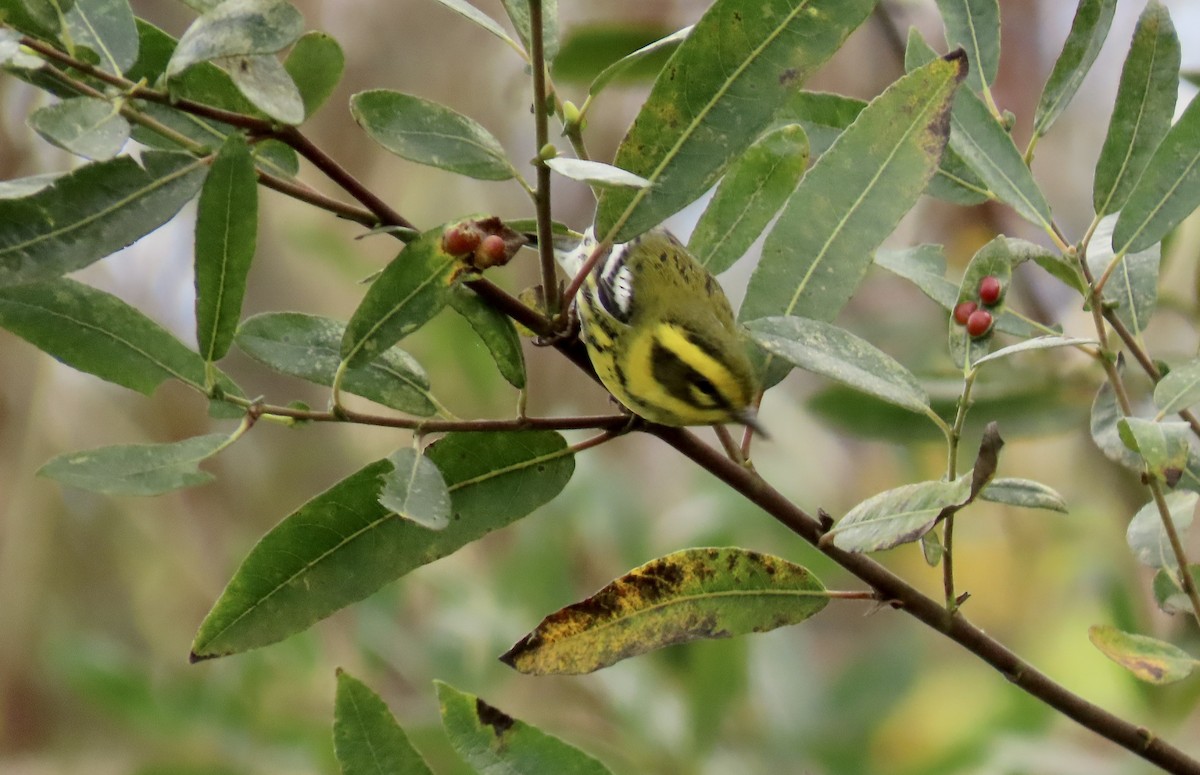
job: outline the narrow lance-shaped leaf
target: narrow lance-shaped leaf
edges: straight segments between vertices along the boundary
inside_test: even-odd
[[[950,48],[961,47],[965,49],[970,66],[968,82],[972,91],[979,92],[984,90],[995,80],[998,70],[1000,55],[1000,13],[999,0],[937,0],[937,5],[942,16],[946,32],[946,39]]]
[[[749,249],[794,190],[807,167],[809,159],[808,138],[799,124],[788,124],[771,131],[758,139],[730,167],[692,233],[688,247],[697,260],[715,275],[729,268]]]
[[[65,14],[66,30],[74,44],[85,46],[97,54],[100,68],[114,74],[121,75],[133,65],[137,58],[139,40],[134,17],[128,0],[76,0]]]
[[[25,339],[68,366],[149,396],[165,380],[174,378],[201,389],[205,383],[205,366],[203,360],[167,331],[136,309],[112,295],[67,278],[0,289],[0,326]]]
[[[772,556],[734,547],[685,549],[652,561],[611,582],[589,598],[550,615],[500,658],[524,674],[577,674],[591,672],[621,660],[678,643],[768,631],[781,626],[798,623],[818,613],[829,602],[823,584],[806,569]]]
[[[1104,303],[1111,305],[1118,319],[1138,338],[1142,336],[1156,308],[1161,250],[1161,245],[1156,243],[1144,250],[1125,254],[1112,272],[1102,292]],[[1093,277],[1099,278],[1107,269],[1115,255],[1113,248],[1113,231],[1118,219],[1117,213],[1102,217],[1095,229],[1087,251],[1087,261]]]
[[[548,65],[556,58],[559,48],[558,0],[541,0],[544,57]],[[502,0],[505,9],[527,51],[532,52],[530,11],[529,6],[530,0]]]
[[[526,382],[525,362],[519,334],[511,318],[501,313],[478,297],[474,292],[462,287],[455,287],[450,298],[450,306],[464,318],[487,348],[502,377],[517,389],[524,389]]]
[[[808,136],[812,157],[817,158],[826,151],[841,132],[850,125],[866,105],[866,101],[837,94],[801,91],[787,101],[776,115],[777,122],[795,122],[801,124]],[[968,206],[985,202],[991,197],[985,186],[952,149],[946,148],[937,172],[929,184],[926,193],[953,203]]]
[[[57,104],[40,108],[29,117],[29,125],[48,141],[66,150],[88,159],[102,161],[110,159],[118,154],[130,136],[130,126],[114,105],[105,100],[88,97],[79,97],[65,100]]]
[[[609,775],[609,771],[597,760],[565,742],[505,713],[477,697],[462,692],[440,681],[435,681],[445,731],[452,747],[476,772],[492,775],[524,773],[554,773],[558,775]]]
[[[1178,121],[1167,133],[1150,159],[1122,209],[1113,233],[1113,245],[1116,250],[1136,252],[1148,249],[1160,241],[1178,224],[1200,207],[1200,99],[1193,98]]]
[[[298,89],[284,65],[273,55],[246,55],[217,60],[219,64],[227,68],[231,78],[241,93],[257,108],[272,119],[281,123],[293,125],[299,124],[306,118],[304,102]]]
[[[1065,499],[1056,491],[1047,485],[1033,480],[1014,478],[996,478],[982,489],[979,496],[982,500],[1026,508],[1043,509],[1064,513],[1068,511]]]
[[[1081,338],[1048,335],[1031,339],[999,349],[973,362],[976,367],[984,363],[997,360],[1015,354],[1028,351],[1099,344],[1094,340]]]
[[[950,146],[983,182],[995,198],[1011,207],[1024,218],[1043,228],[1049,228],[1051,217],[1049,205],[1008,132],[999,124],[980,98],[968,88],[957,92],[951,117]],[[906,70],[931,61],[936,55],[915,29],[910,32],[905,57]]]
[[[1098,55],[1107,37],[1118,0],[1079,0],[1070,31],[1059,56],[1045,85],[1035,113],[1034,126],[1034,136],[1044,136],[1072,99]]]
[[[767,0],[750,10],[739,0],[719,0],[711,6],[669,60],[617,152],[614,165],[651,180],[651,189],[606,191],[599,202],[596,223],[597,236],[606,235],[629,210],[629,217],[614,238],[622,242],[647,230],[692,201],[713,185],[731,159],[742,152],[769,125],[778,106],[839,48],[848,35],[863,22],[874,5],[874,0]]]
[[[979,249],[968,264],[952,307],[967,301],[981,303],[979,290],[984,277],[994,277],[1001,287],[1000,300],[987,308],[994,318],[1004,320],[1010,316],[1005,299],[1011,282],[1013,269],[1023,262],[1037,257],[1044,249],[1025,241],[1001,236],[995,238]],[[948,323],[949,347],[952,361],[966,371],[986,356],[992,340],[990,336],[974,338],[951,316]],[[1030,336],[1034,334],[1027,331],[1019,335]]]
[[[198,464],[224,448],[231,439],[224,434],[211,434],[168,444],[137,444],[112,446],[60,455],[46,463],[37,473],[66,485],[90,491],[114,495],[153,496],[178,489],[207,483],[215,477],[198,469]]]
[[[388,773],[404,773],[408,775],[434,775],[421,756],[412,745],[382,699],[362,682],[339,669],[337,673],[337,682],[333,727],[334,751],[343,775],[384,775]]]
[[[953,94],[965,73],[966,62],[961,53],[932,63],[900,79],[873,101],[806,174],[766,239],[761,260],[753,274],[738,318],[748,320],[784,314],[831,321],[854,292],[870,263],[873,252],[919,197],[936,168],[948,134],[947,120]]]
[[[440,104],[414,96],[386,90],[373,90],[355,94],[351,99],[351,111],[356,121],[370,137],[390,152],[412,161],[484,180],[507,180],[515,174],[500,143],[484,128],[475,121]]]
[[[625,56],[609,65],[594,78],[589,87],[588,92],[589,97],[596,95],[607,85],[650,56],[671,50],[678,46],[691,32],[693,28],[688,26],[643,47]]]
[[[1189,676],[1199,663],[1186,652],[1172,644],[1146,636],[1124,632],[1108,625],[1096,625],[1089,628],[1089,638],[1095,647],[1113,661],[1130,671],[1140,680],[1154,684],[1166,684],[1181,680]]]
[[[444,228],[439,226],[421,234],[419,238],[408,244],[374,281],[348,323],[342,345],[342,358],[352,366],[366,363],[427,322],[449,302],[456,270],[459,266],[457,258],[444,250],[442,243]]]
[[[257,181],[252,158],[244,138],[239,132],[229,136],[214,160],[201,192],[197,209],[195,245],[196,333],[200,353],[208,361],[220,360],[227,353],[239,322],[248,273],[255,253],[258,221]]]
[[[385,584],[521,518],[559,494],[574,469],[573,457],[561,435],[549,432],[451,433],[429,447],[426,454],[442,473],[451,495],[451,524],[442,531],[432,531],[397,517],[379,503],[380,477],[393,469],[387,459],[372,463],[316,497],[279,523],[252,549],[200,627],[193,644],[192,660],[227,655],[274,643],[371,594]]]
[[[1182,410],[1200,402],[1200,359],[1195,359],[1171,369],[1154,388],[1154,400],[1160,411],[1160,415],[1164,415]]]
[[[811,319],[782,316],[755,320],[746,324],[752,339],[768,352],[806,370],[825,376],[894,404],[922,414],[929,413],[929,398],[915,377],[901,364],[866,341],[834,325]]]
[[[1107,134],[1096,167],[1093,188],[1093,204],[1097,216],[1104,216],[1122,209],[1130,192],[1170,125],[1178,93],[1178,78],[1181,54],[1179,41],[1167,9],[1157,0],[1150,0],[1139,18],[1121,76]]]
[[[523,54],[525,53],[519,44],[511,38],[500,24],[466,0],[436,0],[442,5],[452,10],[476,24],[510,45],[510,46]]]
[[[1163,517],[1156,503],[1152,501],[1143,506],[1134,516],[1127,529],[1127,543],[1138,561],[1150,567],[1178,568],[1179,564],[1163,523]],[[1185,491],[1167,492],[1165,499],[1172,524],[1180,540],[1184,541],[1193,520],[1196,506],[1200,499],[1200,493]]]
[[[299,38],[288,53],[284,66],[300,94],[306,117],[311,116],[332,94],[343,74],[345,61],[344,53],[337,40],[324,32],[310,31]]]
[[[938,481],[926,481],[902,486],[871,497],[851,509],[825,536],[838,548],[853,552],[871,552],[884,550],[918,539],[934,527],[944,510],[964,504],[970,493],[970,479],[965,476],[952,482]]]
[[[206,165],[184,154],[151,151],[141,154],[142,167],[128,156],[90,164],[63,176],[27,198],[0,200],[0,222],[7,225],[0,233],[0,287],[48,279],[78,270],[128,245],[167,222],[198,191],[207,170]]]
[[[1140,471],[1142,466],[1141,458],[1124,444],[1120,437],[1118,423],[1124,416],[1117,401],[1115,392],[1109,382],[1105,381],[1099,389],[1092,405],[1090,420],[1090,431],[1093,441],[1107,458],[1131,470]],[[1123,364],[1119,363],[1118,368],[1123,370]]]
[[[1118,432],[1122,442],[1141,457],[1144,462],[1146,473],[1171,487],[1177,483],[1188,461],[1189,451],[1190,426],[1184,422],[1158,422],[1136,417],[1126,417],[1118,421]]]
[[[449,524],[450,508],[450,494],[438,468],[418,450],[404,447],[388,457],[394,469],[383,475],[379,500],[382,505],[397,515],[432,530],[442,530]]]
[[[167,68],[167,77],[174,77],[194,64],[221,57],[272,54],[281,50],[295,41],[303,32],[304,20],[300,13],[286,0],[241,0],[237,2],[221,3],[203,14],[185,31],[172,55]]]
[[[322,385],[331,386],[341,360],[340,351],[346,325],[332,319],[292,312],[260,314],[247,319],[236,332],[235,342],[243,352],[276,371]],[[422,367],[410,354],[393,346],[365,365],[347,368],[343,378],[342,390],[366,398],[388,407],[419,416],[430,416],[437,412],[437,404],[430,391],[429,379]]]
[[[553,171],[568,178],[588,183],[594,186],[603,188],[614,187],[645,188],[651,183],[644,178],[614,166],[600,162],[564,157],[554,157],[545,162]]]
[[[1178,569],[1160,568],[1153,580],[1152,586],[1156,601],[1163,612],[1172,615],[1192,611],[1191,601],[1183,585],[1182,577]],[[1190,564],[1189,571],[1194,585],[1200,589],[1200,564]]]

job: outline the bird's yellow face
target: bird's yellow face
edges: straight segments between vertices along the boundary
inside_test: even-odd
[[[590,274],[580,292],[578,308],[583,338],[598,376],[611,393],[632,412],[654,422],[677,426],[735,422],[754,424],[753,404],[759,385],[729,303],[716,280],[666,231],[659,228],[614,249]],[[580,250],[590,251],[586,239]]]

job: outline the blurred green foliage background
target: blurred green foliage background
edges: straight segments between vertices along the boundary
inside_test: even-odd
[[[149,400],[63,368],[0,331],[0,772],[16,774],[335,773],[330,727],[336,665],[378,690],[440,774],[466,772],[442,736],[431,680],[440,678],[595,754],[618,773],[1135,773],[1146,767],[1023,695],[984,665],[902,614],[841,602],[806,624],[756,637],[678,647],[580,678],[528,678],[516,674],[495,658],[549,612],[585,596],[633,566],[684,546],[737,544],[810,566],[832,589],[858,586],[823,557],[651,438],[627,437],[583,456],[568,490],[538,513],[410,576],[280,645],[192,666],[186,659],[195,628],[253,542],[287,513],[339,478],[407,443],[407,436],[371,427],[260,427],[208,465],[217,482],[152,500],[114,499],[60,488],[34,474],[54,454],[111,443],[176,440],[210,428],[202,401],[169,385]],[[1000,474],[1038,478],[1067,496],[1068,516],[979,503],[958,519],[956,563],[969,617],[1074,691],[1200,754],[1199,682],[1158,689],[1140,685],[1088,644],[1087,626],[1103,622],[1158,635],[1200,654],[1196,627],[1158,614],[1147,589],[1150,577],[1124,547],[1125,523],[1144,498],[1132,476],[1104,460],[1087,437],[1086,413],[1102,373],[1079,356],[1057,351],[1017,359],[978,388],[975,420],[999,420],[1006,439]],[[456,178],[390,157],[365,139],[343,108],[350,93],[383,86],[441,101],[483,122],[519,160],[534,155],[525,73],[510,50],[434,2],[297,2],[311,26],[333,33],[347,50],[347,78],[305,131],[408,218],[425,226],[476,212],[528,217],[528,202],[514,186]],[[759,470],[806,509],[840,514],[875,491],[942,474],[945,450],[914,431],[909,417],[876,414],[812,377],[796,374],[768,396],[761,415],[774,438],[755,447]],[[396,244],[384,236],[355,241],[361,230],[265,191],[258,252],[245,312],[293,309],[346,318],[364,291],[358,282],[391,258]],[[1137,5],[1121,4],[1110,40],[1078,99],[1038,150],[1035,171],[1071,237],[1090,219],[1090,178]],[[556,74],[563,97],[582,100],[588,74],[616,55],[696,20],[703,2],[560,2],[570,55]],[[138,305],[187,340],[191,326],[190,210],[174,224],[87,271],[87,279]],[[882,273],[872,275],[840,321],[934,383],[949,376],[944,315],[912,288]],[[461,416],[510,416],[517,400],[459,318],[447,315],[405,344],[429,372],[440,400]],[[1004,0],[1004,49],[997,101],[1018,116],[1016,136],[1027,137],[1034,103],[1070,21],[1073,4],[1042,0]],[[932,2],[886,3],[809,87],[871,97],[903,71],[894,35],[917,23],[933,41],[939,26]],[[1166,249],[1161,311],[1150,330],[1149,350],[1167,361],[1195,353],[1200,225],[1191,219]],[[962,209],[925,199],[899,229],[893,243],[943,242],[956,267],[996,232],[1035,238],[1008,213],[996,208]],[[68,160],[24,128],[23,119],[41,97],[12,78],[0,78],[0,174],[7,179],[66,167]],[[604,411],[605,395],[553,354],[530,347],[533,413]],[[1074,298],[1043,275],[1022,270],[1009,302],[1086,337],[1090,324]],[[604,94],[587,131],[595,158],[608,158],[645,94],[645,82]],[[321,390],[269,374],[235,353],[227,368],[249,393],[324,406]],[[890,567],[937,596],[941,579],[912,544],[881,557]],[[590,193],[580,184],[557,181],[555,217],[579,228],[591,217]],[[177,36],[192,17],[185,5],[143,0],[134,9]],[[1188,67],[1197,65],[1197,3],[1171,2]],[[535,282],[532,265],[510,269],[499,281],[516,291]],[[736,299],[749,271],[741,263],[722,279]],[[681,232],[690,228],[687,211],[671,223]],[[499,18],[500,2],[478,3]]]

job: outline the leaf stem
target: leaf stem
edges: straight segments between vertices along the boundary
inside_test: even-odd
[[[1200,624],[1200,593],[1197,589],[1193,576],[1189,571],[1190,563],[1175,526],[1159,480],[1153,477],[1148,477],[1147,485],[1150,490],[1158,511],[1176,562],[1181,570],[1180,575],[1183,588],[1190,600],[1196,620]]]

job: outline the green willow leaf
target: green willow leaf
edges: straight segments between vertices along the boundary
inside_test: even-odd
[[[974,366],[993,361],[1021,352],[1084,345],[1094,345],[1098,344],[1095,340],[1053,335],[1048,335],[1027,340],[1016,344],[1001,348],[982,357],[974,362]]]
[[[215,477],[198,469],[198,463],[214,455],[231,441],[226,434],[212,434],[166,444],[137,444],[112,446],[57,456],[39,469],[38,474],[72,487],[112,495],[153,496],[183,488],[206,484]]]
[[[597,209],[596,234],[606,236],[627,213],[629,217],[614,236],[618,243],[642,233],[697,198],[714,184],[726,166],[769,126],[778,106],[839,48],[848,35],[863,22],[875,4],[874,0],[766,0],[752,6],[743,0],[719,0],[710,7],[665,65],[649,96],[616,153],[614,165],[649,179],[653,187],[636,191],[610,190],[603,193]]]
[[[1046,485],[1032,480],[1016,478],[995,478],[979,494],[980,499],[997,503],[1025,508],[1049,510],[1064,513],[1068,512],[1066,501],[1058,492]]]
[[[282,124],[295,125],[300,124],[306,116],[303,99],[296,85],[282,63],[273,55],[249,55],[216,60],[227,68],[231,78],[241,93],[257,108],[269,117]]]
[[[254,359],[281,373],[331,387],[340,362],[340,350],[345,331],[345,325],[332,319],[292,312],[259,314],[248,318],[237,331],[235,339],[238,348]],[[349,368],[343,377],[342,390],[366,398],[388,407],[419,416],[429,416],[436,413],[437,405],[430,391],[429,379],[419,363],[408,353],[394,346],[364,366]]]
[[[1161,251],[1161,245],[1156,243],[1144,250],[1124,255],[1110,276],[1101,293],[1105,303],[1111,305],[1117,317],[1138,339],[1142,336],[1157,306]],[[1111,214],[1100,219],[1089,243],[1086,258],[1093,277],[1100,277],[1107,269],[1115,254],[1113,248],[1113,230],[1118,222],[1118,214]]]
[[[134,17],[128,0],[76,0],[65,14],[66,32],[75,45],[82,45],[94,51],[99,59],[99,66],[104,70],[119,76],[132,66],[137,59],[139,39]]]
[[[382,699],[362,682],[338,668],[333,728],[334,750],[342,775],[387,775],[393,773],[403,773],[407,775],[433,775],[427,764],[410,742]]]
[[[310,31],[299,38],[289,52],[283,65],[299,92],[303,103],[305,117],[311,116],[332,94],[343,74],[345,63],[344,53],[339,43],[331,36],[323,32]]]
[[[100,161],[111,159],[121,151],[130,135],[130,125],[113,104],[105,100],[88,97],[79,97],[65,100],[57,104],[41,108],[30,115],[28,122],[31,128],[48,141],[70,152],[91,160]]]
[[[1127,529],[1127,542],[1136,559],[1148,567],[1177,569],[1179,565],[1163,524],[1162,516],[1155,501],[1151,501],[1143,506],[1133,517]],[[1188,491],[1176,491],[1165,494],[1168,512],[1178,537],[1186,543],[1185,538],[1194,518],[1195,507],[1200,500],[1200,493]]]
[[[372,463],[306,503],[271,530],[252,549],[200,627],[192,647],[192,661],[236,653],[274,643],[367,596],[414,569],[452,553],[488,533],[520,519],[558,495],[574,471],[574,458],[561,435],[551,432],[506,432],[498,433],[451,433],[430,446],[425,453],[441,472],[451,495],[451,525],[436,532],[397,517],[379,503],[380,477],[393,470],[387,459]]]
[[[487,775],[499,775],[525,773],[553,773],[557,775],[610,775],[610,771],[597,760],[565,742],[507,714],[475,696],[464,693],[440,681],[435,681],[444,728],[451,745],[461,758],[477,772]]]
[[[1113,247],[1119,251],[1137,252],[1148,249],[1160,241],[1176,226],[1200,207],[1200,100],[1193,99],[1174,126],[1168,131],[1149,161],[1125,203],[1113,233]]]
[[[70,367],[148,395],[167,379],[177,379],[201,390],[205,383],[205,365],[203,359],[142,313],[116,297],[67,278],[0,289],[0,326],[23,338]]]
[[[517,51],[522,51],[521,46],[509,36],[500,24],[466,0],[436,0],[442,5],[466,18],[508,44]]]
[[[998,70],[1000,54],[1000,13],[999,0],[937,0],[937,5],[942,16],[946,32],[946,39],[950,48],[961,47],[966,51],[970,69],[967,81],[972,91],[981,92],[995,80]]]
[[[440,104],[411,95],[381,89],[357,93],[351,99],[351,111],[356,121],[373,140],[392,153],[418,163],[483,180],[506,180],[513,177],[515,173],[499,141],[477,122]]]
[[[866,341],[834,325],[805,318],[782,316],[749,321],[746,325],[752,339],[766,351],[808,371],[822,375],[858,390],[914,412],[925,414],[929,412],[929,397],[916,378],[901,364]]]
[[[961,506],[970,499],[971,475],[965,475],[952,482],[928,481],[905,485],[873,496],[854,507],[822,538],[823,543],[827,539],[840,549],[852,552],[872,552],[886,550],[904,543],[916,541],[935,526],[945,510]]]
[[[78,270],[128,245],[167,222],[199,189],[208,168],[200,161],[183,154],[149,151],[141,155],[142,166],[127,157],[89,164],[57,179],[50,185],[27,198],[0,200],[0,222],[7,225],[0,233],[0,287],[48,279]]]
[[[1109,382],[1105,381],[1099,389],[1092,405],[1090,419],[1090,433],[1094,443],[1108,459],[1130,470],[1137,471],[1142,470],[1142,459],[1126,446],[1120,437],[1118,423],[1124,416],[1120,409],[1114,390]]]
[[[858,118],[812,166],[784,208],[764,245],[762,257],[750,280],[738,318],[748,320],[779,315],[797,315],[830,322],[854,292],[870,263],[872,254],[919,197],[937,167],[948,134],[947,119],[952,97],[965,72],[966,62],[961,56],[937,61],[900,79],[869,104]]]
[[[1123,632],[1109,625],[1096,625],[1089,628],[1089,638],[1095,647],[1110,659],[1133,673],[1139,680],[1154,684],[1167,684],[1187,678],[1200,663],[1186,652],[1171,644],[1146,636]]]
[[[1154,391],[1154,400],[1162,415],[1180,411],[1200,402],[1200,359],[1195,359],[1171,369],[1157,384]]]
[[[552,63],[557,55],[559,48],[558,0],[541,0],[544,58],[547,64]],[[502,0],[503,5],[526,50],[532,52],[530,11],[529,5],[530,0]]]
[[[526,384],[525,362],[519,334],[511,318],[501,313],[478,297],[474,292],[456,285],[450,297],[450,306],[467,321],[475,333],[487,348],[502,377],[517,389],[523,389]]]
[[[343,359],[352,366],[365,364],[427,322],[450,302],[455,274],[460,265],[457,257],[446,252],[443,247],[444,226],[439,226],[424,233],[404,247],[395,259],[385,267],[372,284],[347,325],[341,351]]]
[[[439,468],[418,450],[404,447],[387,457],[393,466],[392,471],[382,476],[382,486],[378,500],[382,506],[399,516],[431,530],[442,530],[449,524],[450,510],[450,495]]]
[[[538,675],[587,673],[666,646],[700,639],[723,638],[764,631],[804,621],[822,610],[829,601],[823,584],[806,569],[777,557],[734,547],[685,549],[654,560],[617,579],[587,599],[551,614],[500,658],[521,673]]]
[[[1167,9],[1157,0],[1150,0],[1139,18],[1121,76],[1107,134],[1096,167],[1093,188],[1093,206],[1098,217],[1121,210],[1150,158],[1169,128],[1177,98],[1181,53],[1180,44]]]
[[[230,135],[213,161],[201,192],[197,209],[195,247],[196,333],[200,353],[208,361],[219,361],[227,352],[238,326],[248,273],[255,253],[258,221],[257,179],[247,142],[240,133]]]
[[[688,247],[693,256],[713,274],[719,274],[734,264],[751,246],[795,189],[807,167],[809,158],[808,140],[801,125],[789,124],[768,132],[758,139],[730,167],[690,236]]]
[[[1160,422],[1134,417],[1123,417],[1117,424],[1119,437],[1126,447],[1137,453],[1143,462],[1146,473],[1161,481],[1165,481],[1172,485],[1188,463],[1190,427],[1186,422]]]
[[[951,118],[950,147],[979,178],[995,198],[1011,207],[1024,218],[1044,229],[1050,229],[1051,212],[1045,197],[1008,132],[999,124],[980,98],[969,89],[962,89],[956,94]],[[910,32],[905,57],[906,70],[931,62],[936,55],[915,29]]]
[[[1160,568],[1153,579],[1152,588],[1158,607],[1165,613],[1172,615],[1193,611],[1190,599],[1183,586],[1182,576],[1177,569]],[[1189,570],[1193,583],[1200,589],[1200,564],[1189,564]]]
[[[589,87],[588,92],[589,97],[596,95],[614,80],[621,77],[650,57],[672,51],[687,38],[693,28],[688,26],[640,48],[612,63],[603,70],[594,78]]]
[[[195,20],[184,33],[172,55],[166,71],[167,76],[173,78],[194,64],[222,57],[274,54],[296,41],[303,32],[304,22],[301,13],[285,0],[240,0],[218,4]]]
[[[986,308],[996,319],[1003,320],[1010,314],[1007,308],[1005,297],[1012,280],[1012,270],[1024,261],[1036,258],[1044,249],[1022,240],[1000,236],[995,238],[978,250],[968,265],[951,308],[962,302],[970,301],[980,303],[979,286],[984,277],[994,277],[999,281],[1003,294],[997,303]],[[959,325],[952,315],[949,319],[949,350],[954,363],[966,370],[971,368],[987,355],[992,342],[990,335],[978,338],[970,337],[964,325]],[[1026,331],[1020,335],[1036,337],[1036,332]]]
[[[1059,56],[1045,85],[1035,113],[1034,136],[1044,136],[1073,98],[1099,53],[1107,37],[1118,0],[1079,0],[1070,31]]]
[[[588,183],[597,187],[617,187],[644,188],[649,185],[649,180],[614,166],[598,162],[567,157],[554,157],[545,162],[553,171],[567,178]]]

